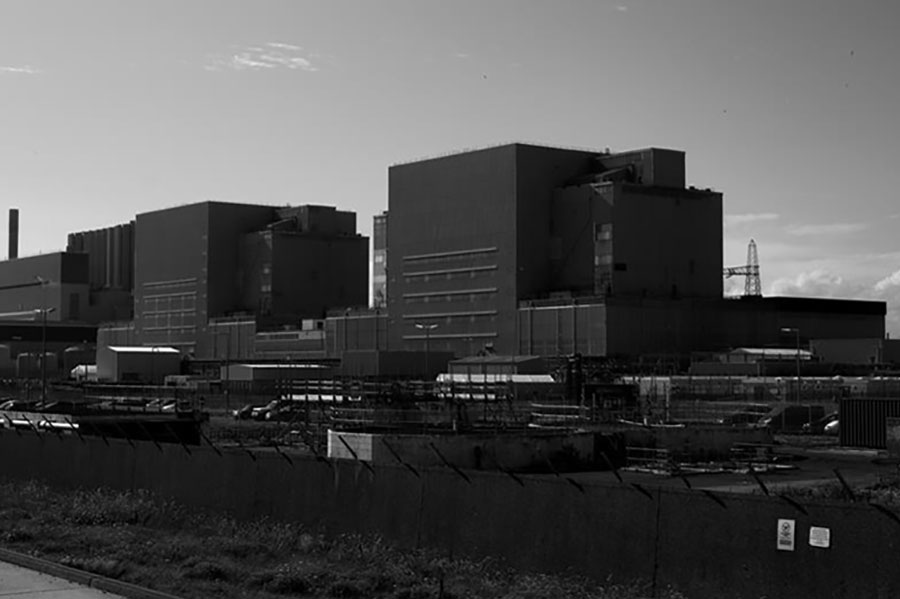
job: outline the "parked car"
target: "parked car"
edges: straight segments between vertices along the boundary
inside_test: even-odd
[[[274,420],[273,416],[277,414],[284,406],[287,402],[285,400],[275,399],[264,405],[254,405],[248,404],[239,409],[232,412],[233,417],[237,420],[247,419],[263,421],[264,420]]]
[[[232,415],[235,420],[248,420],[252,418],[252,413],[254,408],[257,407],[251,404],[247,404],[242,407],[232,411]]]
[[[32,402],[16,399],[9,399],[0,403],[0,411],[30,411],[36,408],[36,402]]]
[[[837,412],[833,412],[811,422],[805,423],[802,428],[802,432],[805,434],[814,434],[819,435],[826,434],[826,430],[829,424],[837,422],[838,418]]]
[[[758,426],[769,429],[773,432],[788,433],[793,433],[802,432],[804,425],[816,421],[824,416],[824,408],[819,405],[787,405],[773,409],[766,417],[759,421]]]

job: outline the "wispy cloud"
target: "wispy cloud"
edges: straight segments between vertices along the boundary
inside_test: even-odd
[[[463,52],[457,52],[453,54],[454,57],[463,60],[471,58],[471,54]]]
[[[303,50],[303,48],[299,46],[292,44],[280,42],[268,42],[266,46],[277,49],[282,50],[286,50],[295,52],[299,52]]]
[[[25,65],[21,66],[0,66],[0,73],[18,74],[31,75],[35,75],[41,73],[40,69],[33,67],[29,65]]]
[[[883,292],[890,290],[893,288],[900,289],[900,270],[896,270],[888,276],[877,282],[874,287],[876,291]]]
[[[261,45],[248,46],[240,48],[229,56],[219,55],[211,55],[204,67],[208,71],[241,70],[269,70],[278,69],[299,70],[309,72],[314,72],[320,70],[310,59],[314,56],[304,52],[302,47],[292,44],[281,42],[268,42]]]
[[[795,236],[837,235],[844,235],[859,232],[866,229],[867,225],[863,223],[833,223],[829,224],[820,224],[794,225],[786,227],[786,232]]]
[[[725,215],[724,219],[726,226],[736,226],[744,224],[765,221],[774,221],[779,219],[780,215],[776,213],[770,213],[757,213],[739,214]]]
[[[617,11],[622,12],[626,12],[628,11],[628,7],[624,5],[618,5],[615,7]]]

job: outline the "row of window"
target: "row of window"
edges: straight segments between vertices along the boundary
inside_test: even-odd
[[[449,269],[442,271],[435,271],[408,273],[404,273],[404,277],[409,281],[426,283],[430,281],[447,281],[465,279],[473,279],[477,277],[484,278],[493,278],[496,274],[496,266],[492,266],[486,267],[477,267],[454,269]]]
[[[496,289],[487,291],[483,290],[474,290],[462,292],[438,292],[418,294],[405,294],[403,298],[405,304],[428,304],[458,302],[476,302],[490,300],[496,295]]]
[[[142,313],[152,313],[185,312],[185,311],[194,312],[196,309],[196,292],[190,292],[152,295],[144,296]]]
[[[142,324],[144,329],[170,329],[187,327],[194,328],[196,324],[196,317],[195,313],[179,313],[172,312],[168,313],[158,313],[150,314],[144,313],[142,316]]]
[[[430,314],[406,314],[401,317],[406,320],[425,320],[430,323],[436,323],[446,325],[468,323],[483,323],[487,322],[494,323],[497,319],[497,311],[482,311],[482,312]]]
[[[484,248],[479,248],[415,255],[403,256],[402,260],[407,263],[438,263],[452,261],[457,261],[463,259],[480,259],[497,252],[497,247],[486,247]]]

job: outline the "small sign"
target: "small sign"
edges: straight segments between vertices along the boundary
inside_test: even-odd
[[[795,545],[795,520],[789,519],[778,519],[777,538],[777,549],[784,551],[794,551]]]
[[[813,547],[828,548],[830,547],[830,528],[811,526],[809,532],[809,545]]]

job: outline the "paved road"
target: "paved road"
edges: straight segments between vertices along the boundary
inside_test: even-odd
[[[58,578],[0,561],[0,599],[11,597],[18,599],[123,599],[121,596],[86,587]]]

